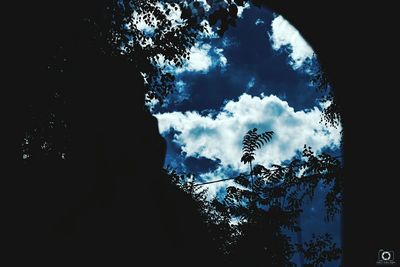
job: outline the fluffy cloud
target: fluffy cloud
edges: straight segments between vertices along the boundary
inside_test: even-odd
[[[243,5],[245,6],[238,6],[238,9],[237,16],[240,18],[244,17],[243,16],[244,9],[245,10],[250,8],[250,4],[247,2]]]
[[[209,44],[203,44],[201,45],[197,45],[191,48],[190,53],[190,57],[184,69],[181,70],[204,72],[208,72],[208,70],[212,64],[212,60],[210,55],[209,54],[211,47]]]
[[[257,26],[263,24],[265,24],[265,21],[259,18],[255,21],[255,25]]]
[[[256,81],[255,77],[252,77],[249,81],[246,86],[246,89],[249,90],[254,87]]]
[[[203,44],[198,43],[193,47],[191,48],[190,53],[190,58],[186,63],[183,68],[176,68],[175,72],[178,74],[185,72],[195,72],[206,73],[212,68],[219,66],[222,68],[226,67],[227,63],[227,58],[223,54],[224,49],[215,47],[216,48],[212,49],[211,45],[205,43]]]
[[[227,58],[223,55],[223,51],[225,51],[221,48],[216,48],[215,47],[214,52],[216,55],[217,56],[220,67],[222,68],[226,67],[227,63]]]
[[[325,148],[337,148],[340,142],[340,129],[330,128],[320,123],[321,111],[318,107],[307,110],[296,111],[286,102],[273,95],[259,97],[242,94],[237,101],[228,101],[217,114],[202,115],[194,111],[165,113],[154,115],[158,118],[160,131],[164,135],[169,133],[170,129],[175,129],[174,142],[178,143],[187,157],[202,157],[214,160],[220,160],[221,168],[230,168],[235,171],[245,171],[247,167],[240,161],[241,156],[242,138],[249,129],[258,128],[260,133],[269,130],[273,130],[275,134],[271,142],[256,152],[256,162],[266,165],[273,164],[279,164],[292,158],[306,144],[310,146],[316,151],[320,151]],[[210,175],[208,173],[209,179],[213,179]]]
[[[286,20],[282,16],[278,16],[272,21],[271,25],[272,29],[270,35],[270,39],[272,46],[273,50],[278,50],[282,48],[288,47],[290,51],[290,63],[294,69],[300,68],[306,60],[310,60],[315,56],[313,50],[303,38],[297,30]]]
[[[223,49],[218,47],[212,48],[210,44],[206,43],[197,42],[190,50],[190,58],[186,61],[182,67],[177,67],[172,64],[166,63],[165,58],[162,54],[159,54],[155,61],[158,66],[163,67],[169,71],[175,74],[181,74],[187,72],[208,73],[210,69],[219,66],[223,69],[227,64],[227,58],[223,54]]]

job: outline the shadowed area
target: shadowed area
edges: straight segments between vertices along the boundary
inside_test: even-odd
[[[85,264],[92,266],[100,264],[114,265],[144,262],[150,267],[161,261],[167,265],[176,264],[180,266],[192,259],[201,251],[212,257],[216,252],[197,212],[197,204],[188,196],[170,184],[169,178],[163,171],[166,143],[159,133],[156,119],[143,108],[144,102],[143,78],[134,64],[121,57],[104,55],[99,47],[101,36],[94,40],[93,31],[86,22],[91,19],[101,25],[104,5],[96,1],[88,1],[77,6],[67,2],[54,4],[47,1],[33,6],[31,11],[33,33],[27,33],[26,39],[32,37],[35,41],[26,53],[24,71],[29,82],[24,89],[26,109],[23,124],[35,134],[39,129],[37,125],[46,120],[46,114],[63,117],[63,121],[68,129],[58,131],[58,124],[44,133],[61,154],[46,149],[46,144],[30,142],[29,160],[21,160],[17,172],[19,191],[14,195],[13,236],[12,245],[17,253],[31,262],[38,261],[55,266]],[[58,61],[63,65],[55,72],[48,69],[57,67]],[[199,258],[198,263],[206,263],[210,258]]]

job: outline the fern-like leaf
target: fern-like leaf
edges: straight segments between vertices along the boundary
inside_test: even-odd
[[[255,150],[260,148],[271,140],[273,135],[273,131],[267,131],[261,134],[257,134],[257,128],[248,131],[244,137],[243,140],[242,144],[243,144],[242,150],[243,152],[241,160],[244,164],[249,163],[251,163],[255,158]]]

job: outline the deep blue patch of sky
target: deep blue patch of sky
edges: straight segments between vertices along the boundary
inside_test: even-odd
[[[283,49],[279,51],[273,50],[267,33],[271,32],[271,25],[274,15],[266,9],[253,8],[244,11],[243,18],[238,21],[237,27],[231,27],[222,38],[214,39],[210,41],[211,46],[224,49],[223,53],[229,63],[223,68],[219,66],[210,69],[208,73],[190,72],[179,74],[177,78],[183,81],[187,84],[186,92],[190,97],[180,103],[175,101],[173,105],[168,105],[156,110],[160,112],[177,111],[201,111],[210,109],[219,110],[226,100],[236,99],[245,92],[254,96],[262,93],[266,95],[273,94],[287,101],[296,111],[314,107],[317,99],[321,96],[310,83],[310,75],[303,70],[294,70],[288,63],[288,53]],[[259,18],[266,22],[258,25],[255,23]],[[311,66],[316,66],[316,62],[312,62]],[[253,84],[250,88],[248,83]]]

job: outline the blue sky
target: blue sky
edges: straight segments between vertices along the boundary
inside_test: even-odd
[[[169,96],[164,106],[154,105],[152,112],[158,118],[160,131],[167,142],[167,155],[165,165],[183,172],[195,173],[198,181],[211,181],[230,177],[236,173],[248,171],[247,167],[240,162],[242,137],[250,129],[257,127],[260,132],[272,129],[275,133],[272,142],[257,151],[256,162],[265,165],[280,164],[299,154],[305,143],[318,152],[329,150],[337,156],[340,142],[340,127],[336,129],[320,124],[322,105],[319,101],[320,96],[310,83],[310,76],[318,66],[317,57],[298,32],[282,17],[267,10],[252,7],[243,11],[237,26],[228,30],[222,39],[212,34],[204,35],[191,50],[191,58],[183,68],[175,69],[176,77],[176,93]],[[323,194],[326,189],[320,187],[313,202],[307,204],[302,219],[304,241],[314,233],[331,232],[336,242],[340,244],[340,216],[336,217],[332,223],[324,223],[323,218]],[[210,195],[215,195],[233,182],[230,181],[208,185]]]

